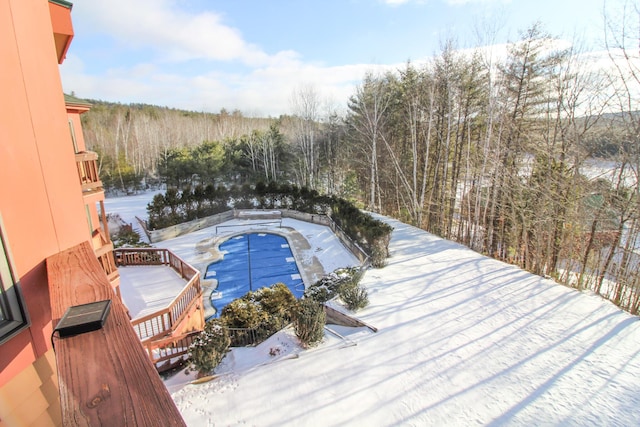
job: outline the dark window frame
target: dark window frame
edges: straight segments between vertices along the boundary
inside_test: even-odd
[[[4,343],[22,331],[30,326],[30,320],[26,308],[19,281],[17,280],[7,240],[1,214],[0,217],[0,344]]]

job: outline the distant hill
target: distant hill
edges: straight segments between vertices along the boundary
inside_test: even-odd
[[[628,152],[636,145],[635,136],[628,133],[631,129],[635,135],[640,128],[640,111],[635,111],[630,113],[605,113],[597,117],[591,116],[578,119],[578,126],[592,126],[592,130],[582,142],[585,149],[589,152],[592,157],[603,159],[612,159],[621,154],[621,150]],[[632,123],[631,127],[628,123]]]

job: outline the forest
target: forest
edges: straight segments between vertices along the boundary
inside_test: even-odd
[[[325,107],[313,86],[299,89],[293,94],[290,114],[274,118],[245,117],[240,111],[194,112],[140,104],[120,104],[89,100],[94,107],[82,116],[87,148],[99,154],[100,175],[110,194],[124,194],[161,186],[177,189],[216,186],[228,187],[271,182],[290,185],[345,199],[365,210],[391,216],[495,258],[578,289],[596,292],[634,315],[640,310],[638,172],[640,168],[640,116],[634,107],[640,75],[626,49],[625,34],[612,31],[608,39],[610,72],[589,66],[589,55],[560,43],[534,23],[501,56],[482,49],[460,51],[451,40],[432,59],[419,66],[409,62],[395,71],[366,74],[353,92],[344,113]]]

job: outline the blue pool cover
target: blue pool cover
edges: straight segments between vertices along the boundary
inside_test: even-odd
[[[247,233],[232,238],[221,244],[219,248],[224,255],[223,259],[208,265],[204,279],[214,279],[218,280],[218,286],[210,296],[212,305],[216,310],[215,318],[219,316],[223,308],[233,300],[243,296],[249,291],[253,291],[279,283],[285,283],[296,298],[302,297],[304,290],[304,285],[287,240],[279,235],[267,233]]]

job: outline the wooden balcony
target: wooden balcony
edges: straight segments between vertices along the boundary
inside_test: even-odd
[[[76,153],[75,158],[83,193],[88,192],[95,191],[102,188],[102,183],[99,177],[98,170],[98,155],[94,152],[87,151]]]
[[[165,426],[185,426],[184,421],[132,328],[124,306],[114,293],[105,274],[96,258],[91,244],[87,241],[50,257],[46,260],[53,322],[54,326],[63,315],[68,307],[108,299],[112,300],[111,310],[102,329],[73,336],[54,340],[63,420],[64,425]]]
[[[197,334],[201,331],[204,324],[203,312],[201,308],[202,291],[199,271],[187,263],[167,249],[148,248],[134,249],[119,248],[114,251],[117,266],[168,266],[178,273],[185,281],[185,285],[181,292],[165,307],[153,313],[132,320],[131,324],[139,337],[152,362],[160,369],[159,363],[185,356],[191,343]],[[187,317],[199,310],[198,328],[193,331],[185,332]]]
[[[95,255],[106,274],[116,294],[120,297],[119,281],[119,272],[116,266],[113,252],[114,246],[110,239],[108,238],[108,234],[102,230],[94,230],[92,237],[92,243]],[[102,221],[106,226],[106,219]]]

